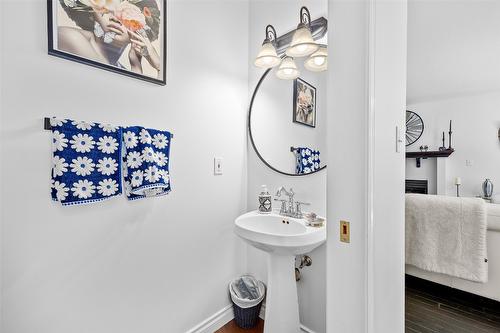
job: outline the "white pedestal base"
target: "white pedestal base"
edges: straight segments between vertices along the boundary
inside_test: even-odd
[[[269,253],[268,264],[268,287],[266,299],[264,333],[300,333],[299,309],[298,304],[297,288],[295,278],[295,256],[279,255]]]

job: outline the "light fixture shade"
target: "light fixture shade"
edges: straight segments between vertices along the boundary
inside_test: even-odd
[[[308,27],[301,23],[298,27],[293,36],[290,46],[286,51],[286,55],[292,57],[302,57],[307,56],[317,51],[319,47],[315,41],[313,40],[311,32]]]
[[[293,58],[289,57],[285,57],[282,61],[276,73],[276,76],[281,79],[287,80],[292,79],[296,79],[300,74],[300,72],[297,67]]]
[[[327,70],[328,55],[327,48],[326,46],[320,46],[318,50],[311,55],[305,62],[305,67],[309,70],[315,72],[319,72]]]
[[[276,50],[273,44],[267,39],[266,39],[263,44],[260,51],[257,56],[254,62],[255,66],[266,69],[274,67],[280,64],[281,58],[277,54]]]

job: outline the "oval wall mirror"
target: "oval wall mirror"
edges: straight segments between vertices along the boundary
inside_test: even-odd
[[[301,74],[298,79],[292,80],[279,79],[276,75],[277,67],[265,71],[254,90],[250,105],[248,123],[250,139],[256,153],[263,163],[273,170],[282,174],[292,176],[302,176],[311,174],[325,169],[326,153],[326,93],[327,71],[319,72],[313,72],[306,69],[304,65],[305,58],[296,58],[295,62]]]

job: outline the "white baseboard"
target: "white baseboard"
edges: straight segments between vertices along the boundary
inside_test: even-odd
[[[231,303],[213,315],[206,319],[202,322],[186,332],[187,333],[213,333],[222,327],[233,319],[234,315],[232,305]]]
[[[305,332],[306,333],[316,333],[316,332],[312,330],[301,324],[300,327],[301,331]]]
[[[185,333],[213,333],[222,327],[233,319],[234,319],[234,315],[232,307],[232,304],[225,307],[219,311],[191,329]],[[308,333],[317,333],[312,330],[301,324],[300,327],[301,331]],[[261,308],[260,312],[259,317],[264,320],[265,318],[265,302]]]
[[[263,303],[259,316],[263,321],[265,318],[265,309],[266,305],[267,304]],[[302,324],[300,326],[301,331],[305,332],[306,333],[316,333],[316,332],[310,329]]]

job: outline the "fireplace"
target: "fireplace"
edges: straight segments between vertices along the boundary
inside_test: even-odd
[[[428,180],[410,180],[406,179],[405,192],[408,193],[413,193],[428,194]]]

